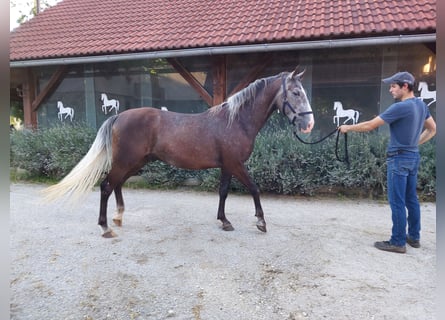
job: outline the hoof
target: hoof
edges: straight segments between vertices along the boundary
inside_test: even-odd
[[[234,231],[234,229],[231,223],[223,223],[222,229],[225,231]]]
[[[111,229],[107,231],[102,234],[102,237],[107,238],[112,238],[117,237],[117,234],[113,232],[113,229],[112,231]]]
[[[258,221],[256,225],[259,230],[263,232],[267,232],[266,225],[265,221],[264,220],[262,221]]]
[[[113,218],[113,221],[116,226],[121,227],[122,225],[122,220],[118,218]]]

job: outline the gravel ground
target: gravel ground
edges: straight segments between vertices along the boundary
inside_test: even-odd
[[[422,202],[422,247],[418,249],[407,247],[407,254],[382,252],[373,247],[374,241],[388,239],[391,225],[389,208],[386,203],[364,200],[334,200],[262,195],[262,201],[269,233],[264,234],[256,229],[253,204],[251,197],[230,194],[226,204],[227,216],[236,229],[232,232],[223,232],[216,218],[218,198],[216,193],[198,193],[185,190],[167,191],[123,190],[127,209],[124,215],[123,228],[113,227],[119,237],[105,240],[97,223],[100,193],[95,189],[79,207],[69,209],[62,204],[42,205],[38,192],[45,186],[32,184],[10,184],[11,319],[89,319],[191,319],[195,320],[220,319],[240,320],[325,319],[333,320],[358,319],[400,319],[435,320],[436,282],[436,204]],[[109,203],[109,222],[115,209],[114,200]]]

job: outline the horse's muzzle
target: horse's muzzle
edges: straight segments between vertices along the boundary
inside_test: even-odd
[[[301,121],[299,123],[299,128],[301,132],[305,133],[309,133],[311,132],[313,128],[315,123],[314,118],[312,114],[308,115],[305,115]]]

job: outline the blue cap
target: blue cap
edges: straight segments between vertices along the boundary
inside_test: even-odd
[[[405,71],[403,72],[399,72],[390,77],[383,79],[382,81],[387,84],[396,83],[407,83],[413,85],[414,85],[415,79],[413,75],[410,73]]]

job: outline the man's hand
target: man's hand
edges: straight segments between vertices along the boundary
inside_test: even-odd
[[[347,133],[349,130],[351,126],[349,125],[342,125],[338,127],[338,130],[342,133]]]

